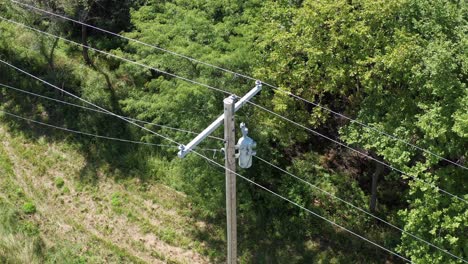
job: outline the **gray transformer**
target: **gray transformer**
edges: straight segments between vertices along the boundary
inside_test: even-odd
[[[245,123],[241,123],[240,127],[243,135],[238,141],[237,146],[236,144],[236,149],[238,149],[238,152],[235,157],[239,159],[239,166],[242,168],[250,168],[252,165],[252,156],[256,155],[256,151],[252,150],[256,147],[256,142],[246,134],[248,134],[248,129],[245,125]]]

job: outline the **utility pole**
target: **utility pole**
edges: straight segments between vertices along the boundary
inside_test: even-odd
[[[260,81],[256,81],[256,86],[236,102],[236,97],[232,95],[224,99],[224,113],[220,116],[211,124],[191,141],[187,145],[183,145],[179,147],[178,157],[183,158],[190,152],[200,143],[220,126],[224,121],[225,159],[225,166],[226,170],[225,174],[226,182],[226,207],[227,229],[227,264],[233,264],[237,263],[237,237],[236,196],[236,158],[239,158],[239,165],[243,168],[249,168],[252,163],[252,155],[255,155],[255,142],[247,136],[248,130],[242,122],[241,126],[243,137],[239,139],[238,145],[236,145],[235,138],[235,113],[252,98],[261,91],[262,85]],[[236,155],[236,149],[239,149],[239,153]]]
[[[232,95],[224,100],[224,127],[225,149],[225,164],[226,170],[225,174],[226,178],[226,206],[227,228],[227,264],[235,264],[237,259],[237,246],[236,201],[236,176],[235,172],[236,168],[235,145],[235,122],[234,118],[235,102],[235,98]]]

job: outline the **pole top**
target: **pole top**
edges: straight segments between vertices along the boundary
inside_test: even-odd
[[[233,94],[234,95],[231,95],[223,100],[224,104],[234,104],[237,100],[238,97],[237,96]]]

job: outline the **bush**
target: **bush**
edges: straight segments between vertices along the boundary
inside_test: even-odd
[[[65,183],[63,178],[59,177],[57,177],[54,182],[55,182],[55,184],[57,188],[61,188],[63,187]]]
[[[33,203],[29,202],[26,202],[23,206],[23,212],[27,214],[32,214],[36,213],[36,207]]]
[[[121,196],[119,193],[114,193],[111,198],[111,205],[116,207],[120,207],[122,205]]]
[[[65,187],[64,189],[63,187],[62,194],[69,194],[70,193],[70,189],[68,187]]]

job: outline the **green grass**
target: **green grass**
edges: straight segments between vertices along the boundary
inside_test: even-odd
[[[166,252],[163,245],[161,249],[149,248],[134,238],[119,236],[119,230],[127,225],[140,232],[139,236],[144,236],[145,232],[150,233],[169,248],[173,247],[180,248],[181,252],[192,251],[207,256],[208,249],[195,242],[196,239],[192,232],[193,224],[187,209],[187,202],[184,195],[154,181],[141,182],[135,178],[123,177],[124,173],[101,161],[88,163],[79,145],[62,142],[49,142],[43,137],[35,139],[18,132],[15,136],[1,132],[5,128],[0,124],[0,202],[6,203],[15,212],[14,229],[1,226],[8,225],[9,221],[1,221],[0,229],[11,230],[0,236],[5,239],[0,256],[0,263],[145,263],[138,255],[157,259],[170,263],[190,263],[190,257],[178,256],[172,257],[171,252]],[[87,230],[94,216],[98,216],[103,223],[94,224],[94,231]],[[116,219],[125,219],[125,225],[114,226]],[[95,212],[89,219],[84,216],[92,214],[91,207]],[[48,238],[46,244],[40,237]],[[161,224],[153,225],[153,220]],[[36,208],[45,208],[43,212]],[[15,169],[20,174],[15,176]],[[64,232],[63,225],[68,226]],[[83,199],[88,202],[82,205]],[[138,175],[138,171],[131,174]]]
[[[31,202],[28,202],[24,203],[24,204],[22,208],[24,213],[27,214],[32,214],[36,213],[36,209],[37,210],[35,205]]]
[[[65,182],[63,178],[59,177],[58,177],[56,178],[55,178],[54,182],[56,187],[60,189],[65,185]]]
[[[0,172],[2,176],[9,175],[13,175],[13,167],[10,160],[5,152],[5,150],[0,145]]]

